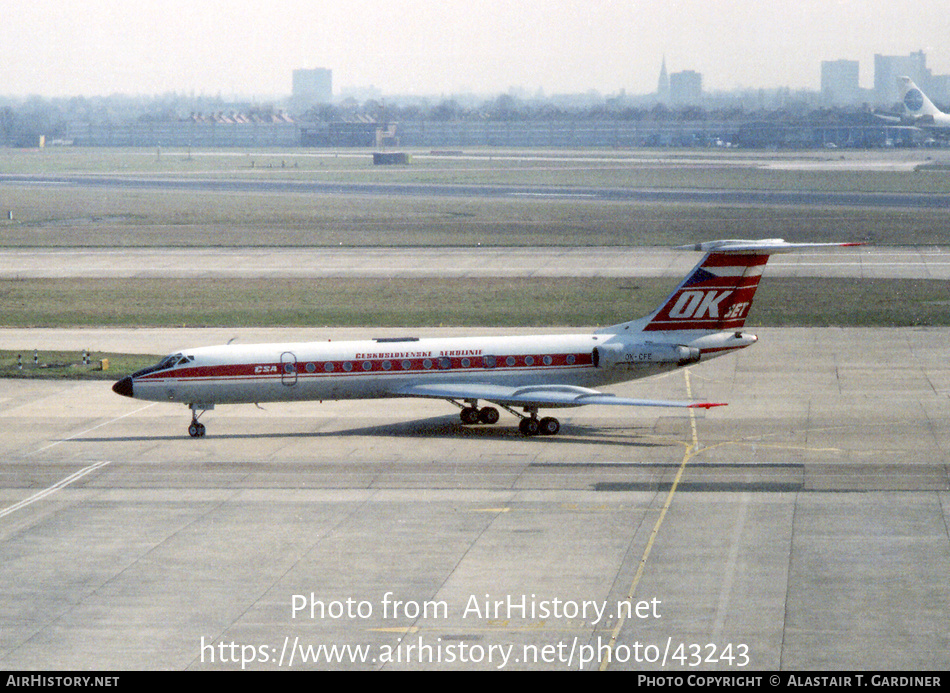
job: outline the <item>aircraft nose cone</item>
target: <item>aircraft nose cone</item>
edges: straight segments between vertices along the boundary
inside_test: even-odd
[[[133,397],[133,382],[131,376],[126,376],[115,383],[112,388],[114,392],[120,395],[128,397]]]

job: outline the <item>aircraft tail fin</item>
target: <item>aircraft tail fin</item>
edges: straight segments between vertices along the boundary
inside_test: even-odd
[[[781,239],[751,240],[722,240],[681,247],[677,249],[702,251],[706,254],[680,284],[655,311],[641,319],[607,328],[600,331],[615,333],[626,331],[661,332],[682,331],[714,331],[737,330],[743,327],[764,269],[771,254],[787,252],[811,247],[861,245],[856,243],[804,244],[787,243]]]
[[[942,113],[923,92],[919,88],[910,77],[904,76],[897,79],[905,114],[911,116],[917,117],[922,116],[933,116]]]

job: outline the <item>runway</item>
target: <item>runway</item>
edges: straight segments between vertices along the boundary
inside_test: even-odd
[[[946,209],[950,207],[950,195],[929,193],[719,189],[602,187],[543,185],[506,185],[468,184],[327,182],[317,181],[245,179],[210,176],[100,175],[93,174],[53,175],[0,174],[0,185],[63,186],[90,188],[133,190],[174,190],[200,192],[305,194],[314,195],[402,196],[421,197],[496,198],[526,197],[624,202],[731,205],[744,204],[791,206],[863,207],[872,208]]]
[[[130,401],[113,395],[107,383],[0,381],[0,577],[6,593],[0,601],[0,664],[11,669],[661,669],[675,674],[718,670],[945,670],[949,667],[950,525],[950,330],[761,329],[757,346],[665,377],[611,388],[619,394],[669,398],[691,395],[730,403],[694,419],[665,410],[565,409],[560,436],[548,439],[520,437],[510,417],[493,427],[462,427],[453,408],[442,402],[402,401],[219,407],[205,416],[209,437],[194,441],[184,432],[190,415],[183,407]],[[115,340],[170,343],[182,333],[126,332]],[[219,335],[189,330],[195,344]]]

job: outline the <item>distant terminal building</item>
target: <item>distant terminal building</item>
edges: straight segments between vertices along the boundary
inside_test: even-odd
[[[157,120],[133,120],[122,123],[85,121],[81,119],[69,120],[66,125],[66,138],[78,146],[167,147],[263,147],[299,146],[300,128],[293,118],[283,111],[264,108],[245,111],[220,111],[209,113],[192,112],[188,117]]]
[[[382,147],[398,144],[395,123],[381,123],[369,116],[355,116],[331,121],[320,121],[304,123],[300,125],[300,145],[307,147]]]
[[[862,94],[859,84],[859,61],[845,60],[835,60],[833,61],[821,61],[821,94],[823,104],[827,106],[853,106],[862,103]]]
[[[330,104],[332,100],[332,70],[321,68],[314,69],[297,69],[292,72],[292,96],[294,107],[297,111],[301,112],[318,105]]]

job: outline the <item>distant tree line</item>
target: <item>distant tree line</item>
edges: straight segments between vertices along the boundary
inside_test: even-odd
[[[646,103],[632,104],[621,98],[607,99],[590,103],[561,103],[550,100],[522,100],[506,93],[494,99],[475,104],[466,104],[451,98],[432,103],[422,101],[403,104],[370,99],[362,103],[349,99],[338,104],[315,107],[302,114],[301,120],[326,122],[368,117],[378,122],[430,121],[439,122],[470,121],[597,121],[684,122],[769,120],[786,124],[815,123],[864,123],[873,117],[869,108],[817,107],[800,101],[776,108],[747,107],[742,105],[710,106],[691,105],[671,106],[642,99]]]
[[[9,105],[0,107],[0,142],[5,143],[9,146],[24,147],[36,147],[41,136],[52,138],[62,136],[66,129],[66,121],[56,109],[51,107],[47,104],[32,100],[18,109]]]

